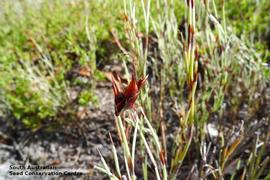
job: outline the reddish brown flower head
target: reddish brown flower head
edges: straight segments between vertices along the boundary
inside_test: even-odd
[[[134,108],[134,104],[136,100],[138,97],[140,89],[144,84],[148,77],[149,76],[146,76],[137,81],[136,82],[136,78],[135,73],[132,73],[132,78],[128,86],[122,91],[120,89],[118,85],[113,78],[111,79],[112,83],[112,85],[115,97],[115,115],[118,116],[123,110],[131,108]]]

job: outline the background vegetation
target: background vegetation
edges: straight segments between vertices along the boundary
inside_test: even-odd
[[[106,0],[88,1],[84,0],[30,1],[11,1],[5,0],[0,2],[0,113],[8,122],[9,117],[16,118],[33,131],[45,126],[51,128],[64,125],[77,120],[77,113],[81,107],[90,108],[101,104],[96,94],[99,88],[97,84],[107,82],[109,75],[117,73],[126,81],[130,78],[130,65],[135,64],[138,77],[149,74],[148,83],[143,89],[137,105],[144,115],[128,111],[129,117],[115,118],[118,126],[119,143],[123,148],[123,158],[118,157],[113,145],[115,164],[108,165],[102,158],[103,167],[96,168],[106,173],[114,180],[124,175],[133,180],[136,176],[147,178],[152,171],[155,178],[174,179],[178,177],[222,179],[254,179],[270,177],[269,111],[270,105],[267,92],[269,92],[270,31],[269,0],[216,1],[210,0],[194,1],[195,5],[191,6],[192,0],[167,0],[145,1],[127,0],[120,1]],[[135,156],[142,157],[142,167],[135,165]],[[124,133],[131,127],[130,134]],[[113,70],[117,66],[121,70]],[[140,174],[137,169],[143,169]]]

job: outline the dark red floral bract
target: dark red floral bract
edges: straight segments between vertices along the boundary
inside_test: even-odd
[[[114,78],[111,79],[112,83],[112,85],[115,97],[115,115],[118,116],[119,116],[120,113],[126,109],[132,108],[131,109],[135,108],[134,107],[134,104],[136,100],[138,97],[140,89],[144,84],[146,81],[148,77],[149,76],[146,76],[137,81],[136,82],[136,78],[135,73],[132,73],[132,78],[129,84],[124,90],[125,91],[121,91],[118,85],[115,81]]]

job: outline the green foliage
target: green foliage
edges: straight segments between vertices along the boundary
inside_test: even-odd
[[[10,109],[15,117],[22,120],[27,127],[37,128],[44,121],[55,118],[57,114],[63,108],[70,104],[69,91],[69,86],[75,84],[66,78],[67,74],[72,71],[75,64],[90,66],[93,79],[91,79],[92,85],[80,95],[80,103],[86,105],[88,101],[98,102],[96,98],[93,94],[94,83],[95,79],[104,79],[104,75],[96,70],[96,52],[98,48],[97,41],[108,37],[112,20],[117,27],[116,16],[111,15],[118,12],[119,6],[112,1],[92,3],[83,1],[72,2],[64,0],[58,1],[41,1],[37,2],[19,1],[12,2],[8,1],[1,1],[2,13],[0,19],[0,58],[1,56],[0,75],[1,101],[4,106],[1,106],[1,112],[5,109]],[[110,8],[112,13],[102,13]],[[89,91],[89,93],[84,92]]]
[[[89,91],[86,90],[80,93],[79,102],[80,105],[84,106],[88,105],[89,102],[91,102],[96,105],[98,103],[98,99],[96,95]]]
[[[68,101],[67,87],[64,81],[53,76],[56,76],[55,69],[49,69],[53,66],[48,62],[50,61],[44,59],[40,59],[40,63],[44,63],[38,67],[27,61],[21,62],[22,64],[17,64],[12,67],[6,66],[4,71],[0,72],[5,79],[1,79],[0,87],[4,95],[4,101],[7,106],[12,110],[13,114],[16,118],[20,119],[28,126],[34,128],[38,127],[43,119],[46,119],[54,117],[58,111],[59,108],[64,106]]]
[[[266,0],[255,1],[253,0],[244,0],[238,1],[230,0],[225,2],[226,16],[228,17],[228,21],[231,26],[238,36],[245,36],[249,42],[250,41],[255,44],[256,49],[265,56],[269,59],[270,58],[269,51],[270,43],[269,44],[270,30],[269,26],[270,22],[269,12],[270,6],[270,1]]]

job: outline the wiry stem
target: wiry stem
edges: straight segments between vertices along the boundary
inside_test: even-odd
[[[185,157],[190,146],[193,134],[193,125],[196,107],[195,106],[195,94],[197,85],[198,67],[197,56],[195,52],[195,34],[196,30],[195,17],[195,0],[186,0],[187,10],[187,38],[184,49],[184,58],[186,74],[186,80],[188,88],[188,108],[183,119],[182,128],[180,133],[176,142],[178,144],[176,148],[174,157],[171,165],[172,179],[176,179],[177,172],[183,161]]]

